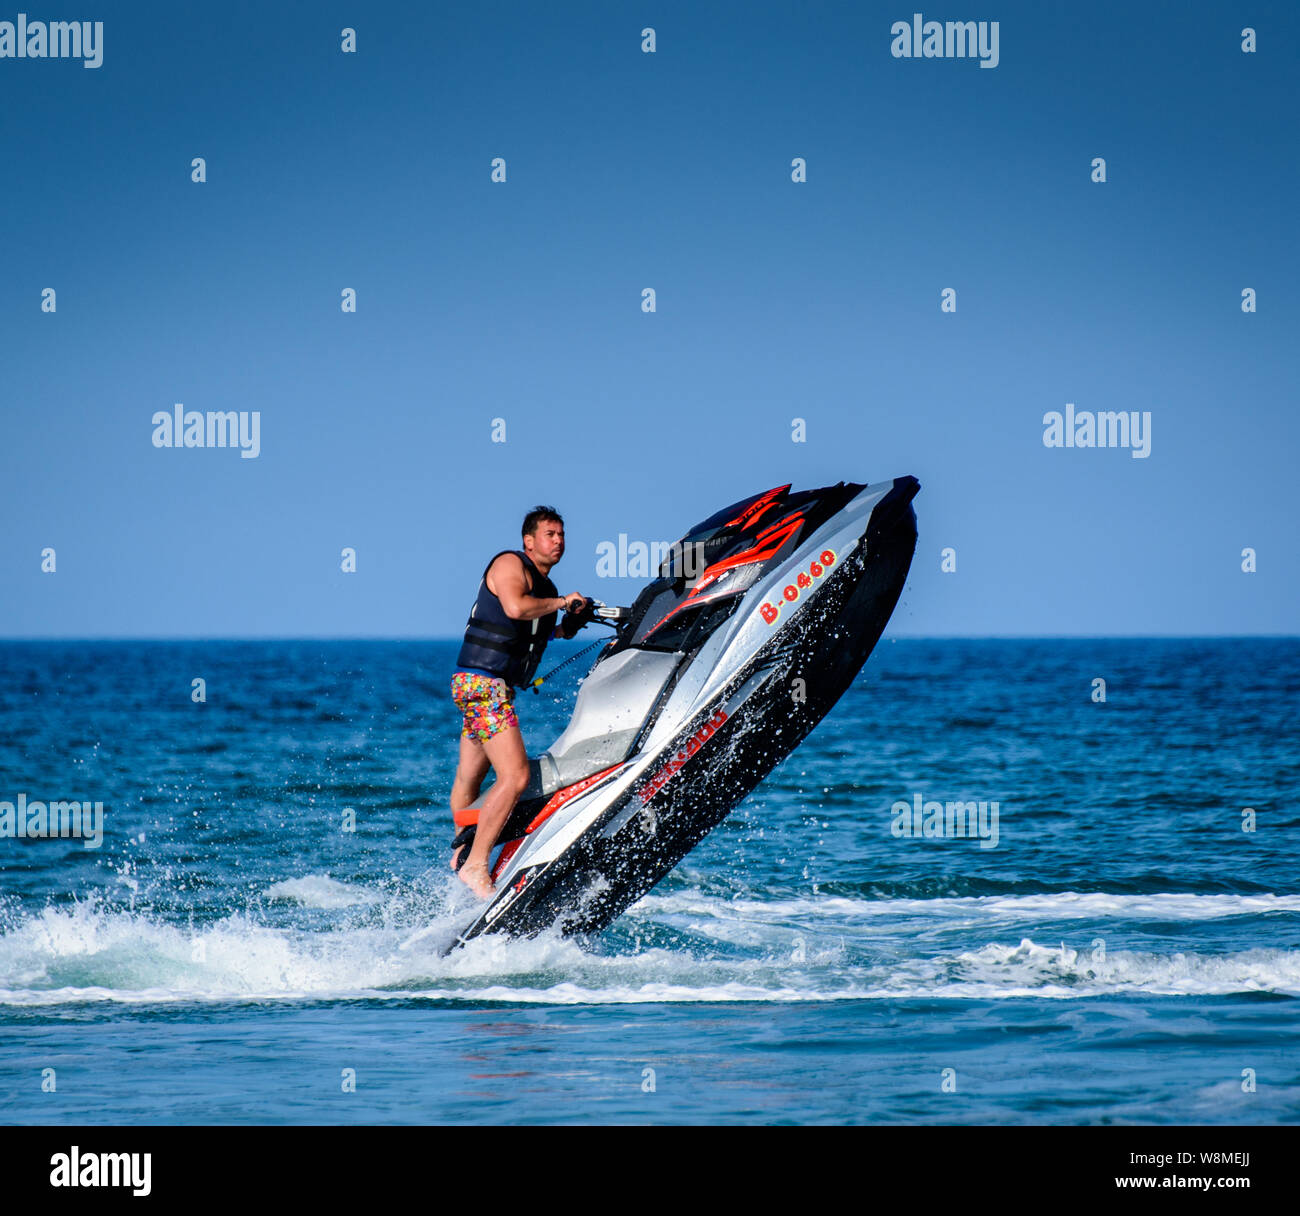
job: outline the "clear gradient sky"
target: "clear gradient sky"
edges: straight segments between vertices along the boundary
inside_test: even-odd
[[[518,542],[518,521],[534,502],[554,503],[567,518],[569,549],[556,583],[627,603],[635,584],[594,577],[601,541],[673,539],[724,504],[775,485],[918,476],[920,547],[891,631],[900,635],[1290,634],[1300,631],[1297,556],[1297,98],[1300,10],[1294,3],[862,3],[162,4],[35,0],[0,19],[104,21],[104,63],[0,58],[0,636],[448,636],[460,633],[485,558]],[[259,410],[262,451],[155,449],[151,416],[180,402],[192,410]],[[1042,416],[1070,402],[1079,410],[1151,411],[1151,452],[1046,449]],[[891,24],[924,18],[999,21],[1000,63],[891,57]],[[357,549],[357,574],[339,571],[343,546]],[[1257,29],[1258,52],[1242,54],[1242,27]],[[344,26],[357,29],[357,53],[339,51]],[[807,183],[791,182],[792,158],[807,159]],[[942,289],[957,290],[957,313],[940,312]],[[1092,158],[1106,158],[1108,181],[1090,181]],[[492,158],[506,158],[507,182],[490,181]],[[207,182],[191,182],[192,158],[206,158]],[[791,419],[805,418],[807,443],[791,442]],[[958,571],[940,573],[940,550],[951,546]],[[1257,573],[1241,572],[1244,547],[1257,550]],[[44,548],[57,550],[57,573],[41,573]],[[1241,312],[1245,287],[1258,291],[1258,312]],[[43,289],[57,291],[57,313],[41,312]]]

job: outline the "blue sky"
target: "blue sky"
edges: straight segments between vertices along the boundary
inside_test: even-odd
[[[890,26],[917,6],[567,3],[558,5],[116,4],[32,10],[28,19],[102,19],[104,64],[0,58],[0,223],[0,636],[450,636],[460,631],[486,557],[517,542],[519,518],[536,502],[554,503],[567,518],[569,549],[556,582],[624,603],[637,585],[594,577],[601,541],[671,540],[724,504],[775,485],[920,478],[918,558],[891,628],[896,635],[1296,634],[1300,586],[1295,550],[1297,11],[1293,4],[1001,4],[987,11],[963,2],[924,18],[999,21],[1000,61],[892,58]],[[260,412],[261,453],[153,447],[151,417],[180,401],[187,409]],[[1043,414],[1075,409],[1151,412],[1151,454],[1043,447]],[[357,53],[339,52],[342,27],[357,28]],[[1241,53],[1244,25],[1258,29],[1258,53]],[[356,548],[357,573],[339,571],[343,546]],[[940,573],[942,548],[957,550],[957,573]],[[656,28],[657,52],[641,53],[642,27]],[[807,183],[791,182],[792,158],[807,159]],[[492,158],[506,158],[507,182],[490,182]],[[207,182],[190,182],[193,157],[206,158]],[[1107,159],[1106,184],[1088,179],[1096,156]],[[957,290],[957,312],[940,312],[942,289]],[[1241,312],[1243,288],[1257,290],[1258,312]],[[40,572],[45,547],[57,550],[57,573]],[[1257,573],[1241,572],[1244,547],[1257,550]],[[791,419],[805,419],[807,442],[791,442]],[[507,442],[492,443],[492,419],[505,418]]]

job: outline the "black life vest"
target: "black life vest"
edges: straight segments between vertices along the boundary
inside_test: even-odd
[[[487,586],[486,577],[494,561],[505,553],[515,553],[523,562],[531,586],[524,594],[537,598],[558,598],[558,591],[548,577],[542,574],[523,551],[506,550],[495,555],[484,570],[476,600],[472,608],[457,661],[458,668],[473,668],[490,672],[517,688],[526,686],[535,673],[555,626],[558,614],[554,612],[532,620],[515,620],[507,615],[499,599]]]

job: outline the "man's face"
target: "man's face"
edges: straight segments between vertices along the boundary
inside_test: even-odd
[[[563,555],[565,544],[563,525],[556,521],[542,520],[531,535],[524,538],[526,551],[551,565],[556,564]]]

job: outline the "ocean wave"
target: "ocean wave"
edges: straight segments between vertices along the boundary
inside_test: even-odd
[[[1061,998],[1125,995],[1300,994],[1300,951],[1278,948],[1210,952],[1066,947],[1013,931],[1015,925],[1075,918],[1153,918],[1187,921],[1300,912],[1298,896],[1122,896],[1061,894],[1008,899],[854,901],[837,897],[776,900],[722,900],[681,893],[649,896],[633,909],[617,934],[587,944],[550,933],[526,941],[484,936],[443,958],[438,949],[466,919],[454,888],[423,910],[411,891],[381,893],[316,875],[275,884],[266,895],[362,919],[357,923],[317,929],[266,924],[243,912],[194,928],[90,900],[18,919],[0,936],[0,1005],[23,1007],[103,1002],[142,1004],[324,1000],[404,1000],[472,1003],[574,1004],[839,1001],[846,1000]],[[962,926],[961,941],[939,941],[923,930],[933,924]],[[871,928],[866,934],[842,932],[854,923]]]
[[[1147,895],[1063,892],[1008,896],[967,896],[926,898],[857,898],[835,895],[812,895],[788,899],[720,898],[691,891],[648,895],[636,907],[650,916],[711,914],[726,919],[752,917],[778,919],[813,915],[851,919],[917,916],[939,919],[1021,919],[1038,920],[1127,918],[1176,921],[1220,919],[1233,916],[1300,912],[1300,895],[1240,895],[1161,893]]]

